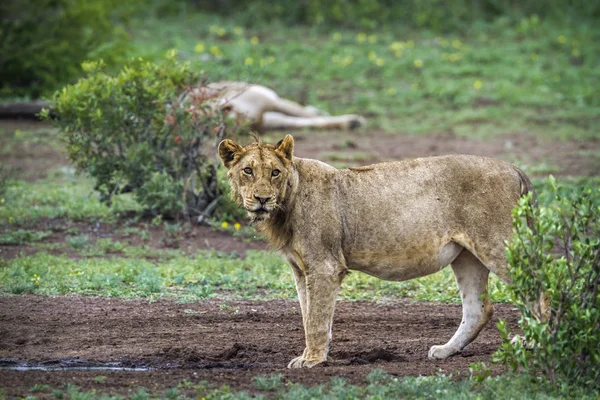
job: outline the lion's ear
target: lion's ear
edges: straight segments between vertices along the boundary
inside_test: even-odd
[[[275,149],[278,152],[282,154],[284,158],[290,161],[292,160],[294,147],[294,140],[292,136],[288,134],[280,141],[276,144]]]
[[[219,155],[223,163],[226,168],[230,168],[237,154],[242,150],[242,146],[241,146],[232,140],[227,139],[220,142],[218,149]]]

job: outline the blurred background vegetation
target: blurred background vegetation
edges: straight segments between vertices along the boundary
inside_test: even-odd
[[[525,96],[525,102],[547,103],[560,93],[563,99],[599,106],[600,101],[593,88],[597,87],[598,21],[600,14],[600,3],[580,0],[547,1],[533,0],[516,1],[368,0],[345,0],[332,2],[320,0],[284,0],[275,2],[264,0],[131,0],[5,0],[0,5],[0,98],[47,97],[67,83],[72,83],[82,72],[80,66],[83,61],[101,59],[116,68],[133,56],[160,58],[168,48],[174,48],[216,77],[220,75],[264,81],[310,76],[319,81],[350,79],[361,88],[364,80],[385,82],[387,96],[409,89],[440,100],[462,103],[466,101],[460,87],[443,82],[436,84],[426,79],[433,64],[449,64],[454,72],[436,68],[432,78],[472,76],[475,89],[485,89],[493,100],[502,100],[512,91]],[[307,87],[297,84],[283,89],[291,94],[322,103],[329,99],[311,99]],[[365,105],[374,93],[370,90],[339,107]],[[492,86],[487,75],[500,73],[504,81]],[[508,71],[486,70],[486,66],[499,64],[499,57],[506,62],[500,64]],[[530,81],[544,88],[532,91],[521,80]],[[340,70],[340,66],[352,73],[331,73],[330,67]],[[380,89],[381,83],[371,82],[370,89]],[[569,92],[574,83],[582,83],[578,89]],[[372,113],[381,115],[381,110],[372,109]]]

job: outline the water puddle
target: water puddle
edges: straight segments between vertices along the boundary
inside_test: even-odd
[[[90,361],[79,358],[42,361],[25,361],[13,359],[0,358],[0,370],[27,371],[71,371],[75,370],[86,371],[149,371],[151,368],[141,363],[123,362],[100,362]]]

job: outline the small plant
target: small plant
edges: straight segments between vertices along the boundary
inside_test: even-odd
[[[73,249],[77,250],[81,249],[88,243],[89,239],[90,238],[86,235],[80,235],[76,236],[73,236],[67,237],[66,241]]]
[[[283,375],[281,373],[276,375],[264,376],[255,376],[253,379],[255,384],[258,389],[265,391],[273,391],[281,387]]]
[[[534,376],[539,370],[555,385],[565,382],[600,389],[600,284],[600,194],[596,188],[584,187],[567,192],[551,177],[549,183],[555,200],[546,207],[534,208],[530,206],[531,198],[523,198],[513,212],[515,235],[506,248],[512,282],[509,288],[517,302],[522,315],[520,326],[524,334],[524,340],[510,342],[508,329],[504,322],[498,323],[504,342],[494,358],[514,370],[520,367]],[[541,293],[547,302],[549,314],[537,306]],[[525,224],[522,217],[527,217],[533,224]],[[530,352],[526,346],[533,346]]]
[[[165,61],[157,64],[139,59],[134,60],[115,75],[108,73],[103,62],[83,63],[88,76],[54,94],[52,108],[57,117],[53,121],[62,132],[71,160],[79,171],[88,173],[95,181],[95,190],[99,192],[101,200],[109,204],[115,196],[130,192],[144,208],[155,216],[177,217],[182,216],[211,216],[222,197],[217,181],[217,162],[207,158],[205,146],[218,143],[226,134],[232,135],[237,128],[236,121],[226,120],[220,112],[215,113],[207,102],[218,94],[208,90],[191,90],[199,85],[202,77],[187,65],[176,62],[176,53],[172,50]],[[49,110],[44,110],[41,117],[49,118]]]
[[[49,388],[49,386],[45,384],[34,384],[30,389],[31,392],[40,392],[47,391]]]
[[[469,368],[470,375],[470,379],[474,382],[479,384],[483,382],[491,376],[491,370],[485,363],[480,361],[476,363],[472,363]]]

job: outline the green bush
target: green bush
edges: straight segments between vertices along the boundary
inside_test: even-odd
[[[234,121],[226,121],[220,113],[216,115],[207,111],[206,96],[182,96],[181,93],[198,84],[202,78],[187,65],[176,62],[174,51],[165,60],[157,64],[140,59],[134,60],[117,74],[108,74],[102,62],[84,63],[86,77],[56,93],[51,104],[56,117],[53,122],[62,132],[71,160],[79,171],[86,171],[95,181],[95,187],[102,201],[109,203],[115,195],[131,192],[139,203],[153,215],[163,215],[169,217],[211,215],[222,197],[221,186],[217,185],[216,170],[218,163],[208,155],[214,145],[227,134],[233,134],[238,128]],[[49,112],[45,110],[42,117],[49,118]]]
[[[81,74],[80,63],[85,60],[103,58],[108,61],[115,61],[123,57],[127,48],[127,35],[124,26],[140,1],[94,0],[2,0],[0,5],[0,73],[3,77],[0,81],[0,96],[8,97],[21,96],[38,97],[52,92]]]
[[[556,201],[545,207],[531,208],[529,198],[523,199],[513,213],[516,233],[506,249],[512,282],[509,288],[517,302],[522,315],[520,326],[524,334],[524,341],[510,342],[508,329],[502,321],[499,326],[505,341],[494,358],[515,370],[520,367],[535,376],[540,370],[552,383],[567,383],[583,385],[596,389],[600,388],[600,196],[598,189],[582,186],[567,193],[552,177],[548,180]],[[549,321],[542,320],[534,305],[540,293],[544,293],[550,305]],[[524,223],[523,217],[527,217],[534,223],[530,226]],[[533,346],[530,352],[526,349],[526,345]]]

